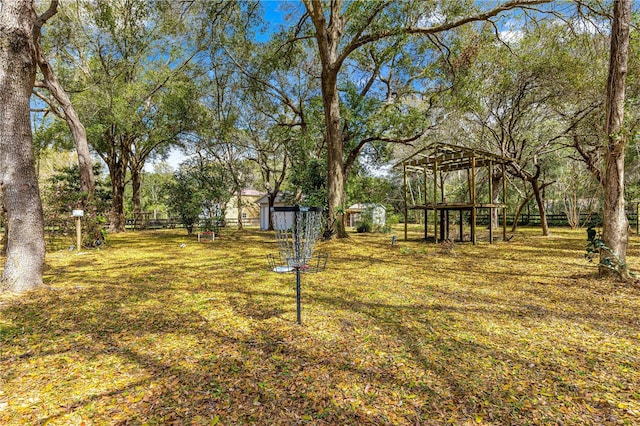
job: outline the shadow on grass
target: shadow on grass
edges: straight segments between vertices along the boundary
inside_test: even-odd
[[[9,423],[65,423],[74,415],[114,424],[208,424],[218,416],[224,424],[293,424],[307,422],[318,424],[434,424],[482,421],[499,424],[563,423],[567,424],[606,423],[627,414],[615,404],[631,401],[637,349],[616,352],[591,343],[599,338],[619,345],[633,338],[635,300],[594,299],[589,289],[596,284],[604,295],[611,285],[568,276],[558,282],[562,291],[515,274],[481,269],[483,286],[459,279],[464,276],[452,266],[440,266],[436,275],[431,270],[435,263],[452,263],[452,259],[430,255],[427,262],[410,262],[372,237],[348,243],[324,244],[330,256],[329,272],[303,276],[304,327],[294,325],[293,276],[267,273],[264,255],[276,246],[261,233],[245,232],[220,243],[180,246],[183,237],[159,232],[139,236],[130,246],[121,238],[103,254],[50,266],[56,291],[42,290],[1,307],[2,331],[1,377],[12,397],[39,394],[40,413],[19,410],[12,400],[3,414]],[[38,375],[52,377],[61,384],[59,394],[44,390]],[[95,374],[106,386],[96,387],[83,374]],[[77,373],[75,363],[87,364],[94,371]],[[599,392],[604,388],[618,399],[602,400]],[[618,368],[626,362],[631,373]]]

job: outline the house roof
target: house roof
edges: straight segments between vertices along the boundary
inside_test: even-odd
[[[241,191],[241,195],[244,196],[254,196],[259,197],[264,195],[266,194],[262,191],[260,191],[253,189],[244,189]]]
[[[384,205],[376,203],[358,203],[351,205],[347,210],[347,211],[354,212],[363,211],[361,210],[370,209],[381,208],[385,210],[387,209]]]
[[[287,192],[278,192],[274,201],[276,203],[280,203],[284,202],[284,199],[293,195]],[[264,194],[254,202],[261,205],[264,204],[268,204],[268,195],[270,194]]]

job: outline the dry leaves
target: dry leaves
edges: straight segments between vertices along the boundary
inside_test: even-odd
[[[294,276],[269,272],[265,255],[277,250],[272,234],[255,231],[227,231],[212,244],[199,244],[178,230],[111,235],[109,248],[80,255],[63,251],[48,254],[47,287],[23,296],[0,295],[0,424],[124,424],[226,425],[233,424],[523,424],[640,424],[640,292],[637,288],[594,278],[595,268],[584,260],[585,231],[554,230],[553,237],[539,238],[537,230],[526,230],[506,244],[455,244],[455,257],[430,244],[400,241],[392,248],[387,235],[355,234],[347,240],[319,244],[330,255],[327,272],[303,275],[303,327],[296,326]],[[640,260],[637,237],[631,239],[629,262],[636,270]]]

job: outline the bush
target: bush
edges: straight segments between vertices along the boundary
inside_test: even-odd
[[[359,233],[370,233],[372,229],[372,223],[369,221],[364,220],[360,222],[359,223],[357,227],[356,230]]]
[[[386,234],[391,233],[393,230],[390,224],[384,224],[386,225],[377,226],[376,228],[376,232],[378,232]]]
[[[391,214],[387,215],[386,221],[386,225],[387,224],[391,226],[399,224],[401,221],[401,216],[397,214],[393,213],[395,214]]]
[[[100,179],[101,173],[101,168],[99,164],[95,164],[93,168],[95,179],[95,193],[91,201],[86,194],[80,190],[80,173],[77,165],[57,169],[52,176],[47,179],[42,192],[45,227],[47,234],[47,243],[50,249],[56,250],[75,242],[75,219],[71,214],[72,210],[79,209],[84,210],[84,215],[82,219],[82,246],[88,248],[97,248],[106,242],[105,218],[108,213],[111,195],[107,183]]]

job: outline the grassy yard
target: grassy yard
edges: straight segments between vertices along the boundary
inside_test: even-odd
[[[392,248],[390,234],[351,235],[350,239],[319,244],[329,255],[328,269],[324,273],[303,275],[303,326],[296,325],[294,275],[268,272],[265,255],[277,250],[272,232],[226,231],[214,242],[200,243],[179,230],[111,235],[108,248],[77,254],[65,250],[47,254],[46,288],[24,295],[0,295],[0,424],[100,425],[105,424],[193,425],[274,424],[345,425],[387,424],[418,425],[460,424],[531,425],[640,424],[640,288],[594,278],[595,266],[585,260],[586,231],[552,230],[553,236],[544,238],[534,229],[518,232],[509,243],[457,244],[449,254],[437,245],[402,241]],[[640,239],[634,236],[631,241],[629,264],[640,270]]]

